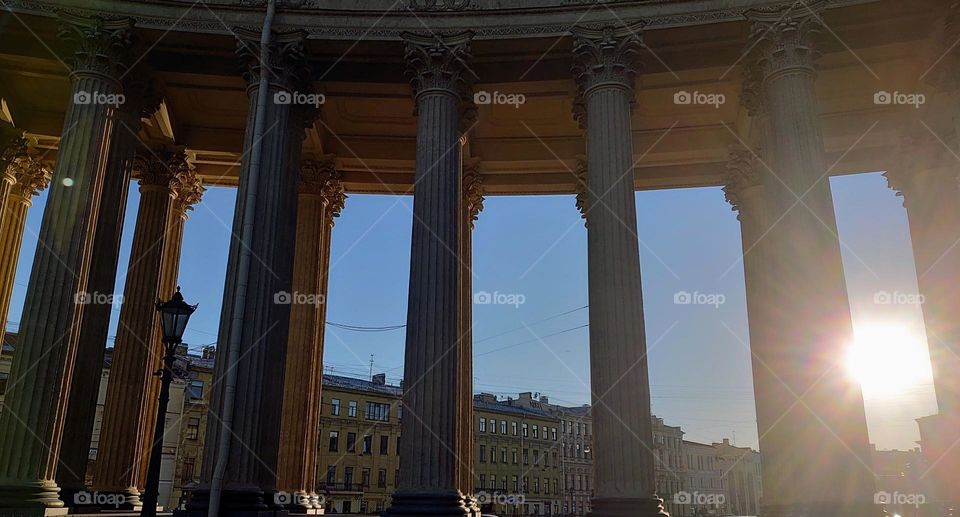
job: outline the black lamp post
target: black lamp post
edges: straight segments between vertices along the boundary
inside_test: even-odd
[[[165,351],[162,369],[154,374],[161,377],[161,387],[156,421],[143,501],[142,517],[156,517],[159,492],[159,482],[165,421],[170,387],[173,377],[173,369],[177,346],[182,343],[182,337],[190,317],[198,306],[185,303],[178,287],[176,292],[168,302],[157,302],[157,309],[160,315]]]

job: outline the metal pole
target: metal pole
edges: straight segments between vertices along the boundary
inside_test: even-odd
[[[170,396],[169,392],[173,377],[173,368],[177,342],[169,342],[165,344],[165,355],[163,359],[163,368],[158,372],[161,377],[161,387],[150,459],[147,476],[141,517],[156,517],[158,499],[159,495],[159,484],[167,407]]]

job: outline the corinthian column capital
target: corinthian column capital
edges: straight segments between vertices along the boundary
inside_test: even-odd
[[[201,179],[196,173],[194,166],[187,166],[186,168],[182,168],[175,181],[175,193],[176,197],[173,204],[173,210],[181,217],[186,219],[188,212],[192,210],[195,205],[201,201],[203,194],[206,190],[202,183]]]
[[[600,28],[576,27],[572,29],[574,36],[574,58],[572,71],[577,85],[577,95],[574,101],[574,116],[583,128],[586,123],[586,97],[595,89],[606,87],[622,88],[630,92],[632,97],[636,76],[640,69],[640,52],[643,46],[640,23],[628,26],[618,27],[611,26]]]
[[[8,166],[8,174],[13,177],[14,183],[11,190],[11,194],[19,197],[26,201],[30,200],[49,185],[53,173],[49,166],[41,162],[37,155],[25,150],[13,159]]]
[[[269,83],[281,89],[306,92],[312,77],[311,70],[305,48],[306,31],[299,30],[289,32],[275,33],[269,46],[269,68],[266,72]],[[240,28],[236,32],[238,36],[236,53],[243,66],[243,76],[251,86],[257,85],[263,72],[261,58],[260,32]]]
[[[331,227],[334,223],[334,218],[339,217],[340,213],[345,205],[346,195],[341,180],[341,175],[336,166],[335,155],[329,154],[318,160],[302,160],[300,169],[301,173],[299,187],[299,192],[303,195],[310,195],[322,198],[325,204],[325,210],[324,215]]]
[[[93,73],[115,81],[120,78],[134,59],[139,40],[133,30],[133,20],[129,18],[119,18],[111,19],[97,16],[90,18],[60,14],[58,36],[73,45],[73,55],[67,59],[74,73]]]
[[[472,52],[470,42],[473,36],[473,32],[468,31],[449,35],[435,34],[425,35],[414,33],[404,33],[406,69],[415,97],[430,92],[438,92],[450,94],[460,98],[465,96],[474,78],[468,64],[472,57]]]
[[[758,155],[755,151],[738,146],[731,146],[725,174],[723,191],[727,202],[731,205],[733,210],[741,214],[746,209],[745,194],[750,189],[762,186],[762,169],[763,165]]]
[[[751,72],[754,78],[762,83],[775,75],[792,72],[815,73],[815,61],[820,56],[814,43],[822,27],[821,14],[825,4],[822,0],[811,4],[801,3],[788,6],[778,6],[747,11],[745,15],[751,23],[749,42],[749,56],[753,62],[750,66],[757,66],[756,70]]]
[[[467,219],[470,229],[474,229],[474,224],[483,208],[484,196],[483,178],[479,170],[479,159],[465,160],[463,168],[463,180],[462,184],[464,199],[464,206]]]
[[[181,185],[181,179],[190,174],[190,166],[185,152],[181,149],[162,149],[146,154],[138,154],[134,161],[133,174],[139,179],[140,191],[158,189],[169,190],[170,194],[174,195]]]

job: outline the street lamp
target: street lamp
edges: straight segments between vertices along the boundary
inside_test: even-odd
[[[156,517],[159,493],[159,482],[165,421],[170,387],[173,377],[173,369],[177,346],[182,343],[182,337],[190,317],[198,306],[185,303],[178,287],[171,299],[165,302],[158,302],[156,306],[160,316],[165,352],[162,369],[154,374],[161,377],[161,388],[156,421],[143,501],[142,517]]]

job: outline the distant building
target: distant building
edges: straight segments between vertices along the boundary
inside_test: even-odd
[[[762,491],[760,453],[749,448],[735,446],[731,444],[729,439],[723,439],[722,443],[714,443],[713,447],[717,450],[722,481],[726,488],[726,511],[730,514],[740,516],[752,516],[759,515],[759,508]]]
[[[941,514],[933,512],[932,505],[937,501],[932,481],[928,462],[919,448],[905,451],[897,450],[885,450],[879,451],[874,448],[872,452],[873,470],[877,477],[877,492],[875,496],[875,502],[883,505],[888,515],[898,515],[902,517],[921,517]]]
[[[687,460],[687,487],[675,501],[682,504],[682,510],[676,515],[691,516],[720,516],[725,515],[725,504],[727,493],[726,480],[722,474],[718,450],[712,445],[684,440],[683,447]]]
[[[683,506],[678,501],[678,495],[685,491],[687,480],[686,467],[684,460],[683,437],[684,433],[679,426],[670,426],[665,424],[662,418],[653,416],[652,421],[654,452],[656,456],[655,475],[657,495],[663,499],[665,511],[671,515],[682,515]]]

